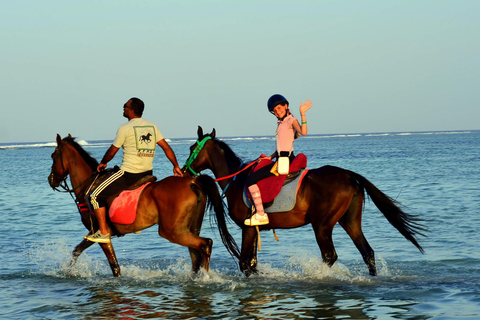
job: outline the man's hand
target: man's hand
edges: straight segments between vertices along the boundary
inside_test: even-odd
[[[100,163],[97,167],[97,171],[100,172],[104,170],[105,170],[105,169],[107,166],[108,165],[104,163]]]
[[[180,168],[177,166],[178,167],[174,167],[173,172],[174,172],[174,176],[184,177],[183,176],[183,174]]]

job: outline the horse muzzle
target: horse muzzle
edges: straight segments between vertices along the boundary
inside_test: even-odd
[[[55,176],[53,172],[52,171],[48,177],[48,180],[49,184],[52,188],[53,189],[57,188],[60,184],[60,180],[55,179]]]

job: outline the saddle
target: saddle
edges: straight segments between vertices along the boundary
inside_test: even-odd
[[[293,159],[289,167],[289,175],[284,175],[272,176],[265,179],[261,180],[257,183],[261,193],[263,202],[267,204],[274,200],[275,197],[279,194],[282,187],[292,181],[300,174],[300,170],[306,168],[307,164],[307,160],[306,156],[302,152]],[[254,172],[267,165],[268,165],[274,162],[266,159],[259,162],[251,172]]]
[[[138,201],[144,188],[149,184],[156,181],[156,177],[152,175],[148,175],[141,178],[124,190],[107,198],[107,203],[108,211],[111,222],[121,224],[131,224],[135,220]],[[98,179],[91,185],[90,190],[94,190],[99,185],[118,169],[116,166],[115,168],[101,173]]]
[[[260,190],[264,207],[266,212],[273,212],[288,211],[295,205],[296,193],[301,182],[308,170],[305,170],[307,163],[307,158],[302,152],[294,158],[289,167],[289,175],[284,175],[272,176],[259,181],[257,184]],[[257,164],[252,171],[253,172],[272,163],[273,161],[265,159]],[[248,192],[245,187],[244,198],[244,203],[249,207],[251,206]],[[282,192],[281,197],[284,201],[275,198]],[[279,201],[274,202],[275,199]]]

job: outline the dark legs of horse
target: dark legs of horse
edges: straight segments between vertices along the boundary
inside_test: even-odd
[[[351,238],[362,256],[364,261],[369,269],[369,273],[372,277],[377,275],[376,269],[374,252],[369,244],[366,239],[361,228],[362,211],[363,201],[363,197],[357,194],[353,199],[348,209],[341,219],[340,219],[339,223],[344,229]]]
[[[194,210],[196,210],[196,213],[193,219],[190,229],[191,234],[187,236],[186,241],[194,243],[197,245],[194,247],[188,245],[191,258],[192,262],[192,269],[195,273],[199,272],[200,268],[203,267],[207,271],[209,271],[210,258],[212,253],[212,249],[213,241],[208,238],[204,238],[199,236],[200,234],[205,212],[206,206],[205,199],[203,198],[202,202],[198,204]]]
[[[258,272],[257,269],[257,247],[258,235],[256,229],[251,227],[242,229],[242,240],[241,253],[239,263],[240,270],[244,273],[247,277]]]
[[[198,243],[197,248],[189,246],[189,250],[192,262],[192,269],[196,274],[202,266],[207,272],[209,269],[210,258],[212,250],[213,241],[208,238],[204,238],[199,236],[200,233],[204,215],[203,212],[205,211],[200,212],[197,207],[197,213],[195,221],[190,229],[192,238],[188,237],[184,240],[192,242]]]
[[[93,242],[91,242],[84,239],[81,243],[77,245],[72,253],[72,258],[70,264],[70,266],[73,266],[76,262],[81,253],[95,243]]]
[[[120,269],[113,246],[112,246],[111,242],[109,243],[99,243],[109,262],[112,272],[115,277],[119,277],[121,276],[120,271]]]
[[[312,225],[314,230],[317,242],[320,248],[323,261],[330,267],[335,263],[338,257],[336,251],[334,247],[332,236],[333,227],[326,229],[325,225],[323,227]]]
[[[196,274],[200,269],[202,267],[207,271],[209,271],[210,255],[211,257],[213,241],[211,239],[207,238],[201,238],[206,240],[206,244],[202,246],[201,250],[194,249],[189,247],[189,250],[192,261],[192,269]]]
[[[108,260],[113,274],[116,277],[120,277],[120,269],[113,247],[110,242],[107,244],[100,244],[100,245]],[[69,266],[73,266],[82,252],[91,246],[96,243],[84,239],[80,244],[76,246],[72,254],[72,259]]]
[[[207,238],[200,237],[193,234],[186,234],[179,238],[175,237],[173,242],[188,247],[192,261],[192,270],[197,273],[202,266],[206,271],[209,271],[210,255],[211,257],[213,241],[211,239]]]
[[[195,233],[189,232],[185,232],[185,230],[173,230],[173,232],[166,233],[159,229],[159,235],[165,238],[171,242],[184,246],[189,248],[190,255],[192,260],[192,269],[194,272],[198,272],[201,266],[208,271],[209,269],[210,257],[212,252],[212,248],[213,242],[210,238],[205,238],[198,236],[199,231],[200,233],[200,228],[197,228]]]
[[[377,275],[375,260],[374,252],[373,250],[368,243],[366,239],[362,233],[362,235],[354,239],[352,238],[357,248],[361,253],[364,261],[367,265],[369,269],[369,273],[372,277]]]

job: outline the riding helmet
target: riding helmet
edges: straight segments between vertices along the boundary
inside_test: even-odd
[[[272,95],[268,100],[267,104],[269,112],[273,114],[274,113],[273,110],[277,105],[286,103],[288,107],[289,103],[285,97],[279,94],[274,94],[276,95]]]

